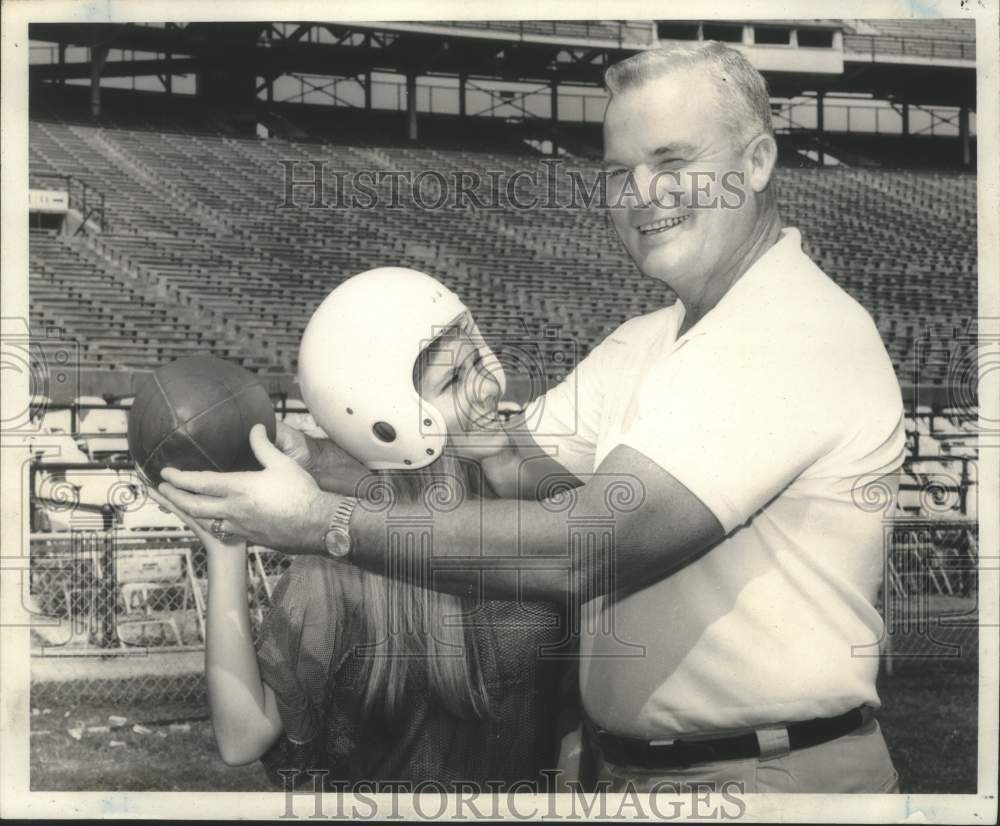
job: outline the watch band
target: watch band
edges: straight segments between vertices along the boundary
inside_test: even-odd
[[[359,500],[352,497],[348,497],[341,500],[336,509],[327,529],[324,542],[329,555],[341,558],[346,557],[350,550],[350,519]],[[327,538],[332,533],[340,538],[345,549],[344,551],[335,553],[331,548]]]

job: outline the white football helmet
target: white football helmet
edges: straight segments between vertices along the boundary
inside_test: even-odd
[[[303,400],[319,426],[329,437],[372,470],[418,469],[438,460],[449,436],[444,418],[436,408],[422,399],[413,383],[413,369],[419,354],[448,328],[463,320],[469,311],[456,294],[427,274],[401,267],[383,267],[361,273],[344,281],[325,298],[309,321],[301,341],[298,365],[298,381]],[[473,323],[469,329],[485,365],[505,391],[503,369]]]

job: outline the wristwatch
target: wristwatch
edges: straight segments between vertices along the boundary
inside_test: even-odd
[[[358,500],[354,498],[349,497],[343,499],[338,506],[332,519],[324,535],[324,546],[328,556],[339,559],[347,558],[351,548],[351,541],[349,531],[350,519]]]

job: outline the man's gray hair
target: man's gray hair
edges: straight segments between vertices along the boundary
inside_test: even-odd
[[[728,121],[737,139],[745,144],[761,133],[773,134],[770,100],[766,81],[759,71],[738,51],[717,41],[709,40],[693,43],[680,43],[640,52],[608,68],[605,74],[605,84],[612,97],[626,90],[638,87],[678,69],[691,68],[704,70],[711,79],[716,91],[716,102],[724,119]]]

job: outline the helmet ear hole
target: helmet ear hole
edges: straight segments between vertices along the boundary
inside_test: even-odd
[[[374,424],[372,428],[373,433],[380,441],[388,443],[394,442],[398,438],[395,430],[388,422],[380,421]]]

